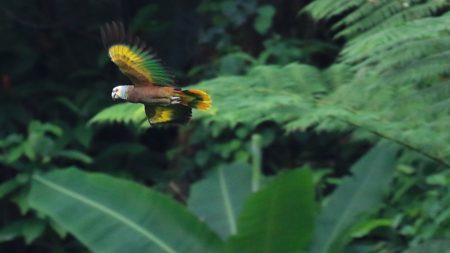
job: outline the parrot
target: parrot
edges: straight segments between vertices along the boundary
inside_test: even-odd
[[[192,108],[204,111],[210,109],[212,102],[210,95],[204,91],[196,89],[190,89],[184,90],[175,86],[172,77],[157,58],[150,48],[138,37],[126,32],[122,22],[113,21],[105,24],[100,29],[100,35],[104,46],[107,50],[110,59],[131,82],[131,84],[125,85],[118,85],[112,89],[111,97],[115,101],[124,101],[134,103],[140,103],[144,105],[145,113],[150,125],[179,124],[185,124],[190,120],[192,112]]]

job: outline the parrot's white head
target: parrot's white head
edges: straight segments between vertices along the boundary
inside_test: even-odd
[[[128,90],[130,86],[131,85],[120,85],[122,86],[117,86],[113,88],[112,93],[111,95],[113,100],[127,100],[128,96]]]

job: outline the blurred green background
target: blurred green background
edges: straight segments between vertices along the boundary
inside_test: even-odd
[[[259,0],[71,1],[43,0],[22,1],[4,0],[0,2],[0,126],[0,252],[280,252],[445,252],[450,246],[450,79],[450,8],[448,0],[296,0],[263,1]],[[99,27],[109,21],[123,21],[130,31],[147,42],[168,69],[174,72],[178,86],[200,88],[211,94],[214,108],[207,112],[195,112],[192,120],[185,126],[150,127],[140,105],[112,103],[110,95],[112,87],[130,83],[110,61],[100,41]]]

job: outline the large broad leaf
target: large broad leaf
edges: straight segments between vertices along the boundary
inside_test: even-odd
[[[271,253],[278,252],[283,253],[298,252],[307,246],[311,238],[314,222],[315,207],[312,174],[310,170],[304,169],[285,173],[278,176],[265,188],[260,191],[253,194],[245,204],[242,213],[239,217],[238,222],[238,234],[230,238],[227,247],[228,252],[251,253]]]
[[[105,175],[85,172],[75,169],[68,169],[61,171],[56,171],[41,175],[34,175],[29,200],[32,207],[54,219],[58,224],[71,233],[94,252],[122,252],[183,253],[187,252],[206,253],[220,252],[222,243],[219,238],[194,216],[188,212],[185,208],[170,198],[143,186],[129,181],[118,179]]]
[[[223,238],[227,238],[230,235],[236,234],[237,230],[237,218],[246,198],[251,194],[251,169],[249,165],[236,163],[231,165],[221,166],[209,173],[206,178],[192,186],[188,206],[190,210],[196,214],[203,220]]]
[[[395,157],[395,149],[386,145],[378,145],[370,151],[353,165],[351,169],[353,176],[344,179],[337,189],[334,191],[325,207],[322,210],[318,218],[311,250],[312,253],[320,253],[339,252],[346,240],[346,236],[352,226],[356,224],[361,218],[379,205],[382,199],[383,194],[394,173]]]

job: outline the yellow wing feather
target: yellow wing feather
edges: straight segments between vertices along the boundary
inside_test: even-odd
[[[119,68],[122,72],[130,78],[134,84],[140,84],[153,83],[153,79],[151,73],[147,69],[142,66],[145,60],[139,55],[131,50],[127,45],[115,45],[110,47],[108,51],[111,59]]]
[[[100,30],[102,41],[105,47],[108,48],[108,52],[111,59],[119,68],[124,74],[128,76],[134,85],[149,85],[168,86],[173,84],[172,77],[160,63],[159,61],[138,37],[133,37],[129,34],[126,34],[124,26],[121,22],[112,22],[104,25]]]
[[[173,119],[173,111],[164,107],[156,107],[155,110],[155,114],[151,119],[152,123],[155,124],[166,122],[168,122]]]
[[[149,122],[151,125],[174,124],[183,124],[188,122],[191,117],[191,108],[183,105],[177,104],[178,105],[165,106],[149,105],[145,105],[145,112]]]

